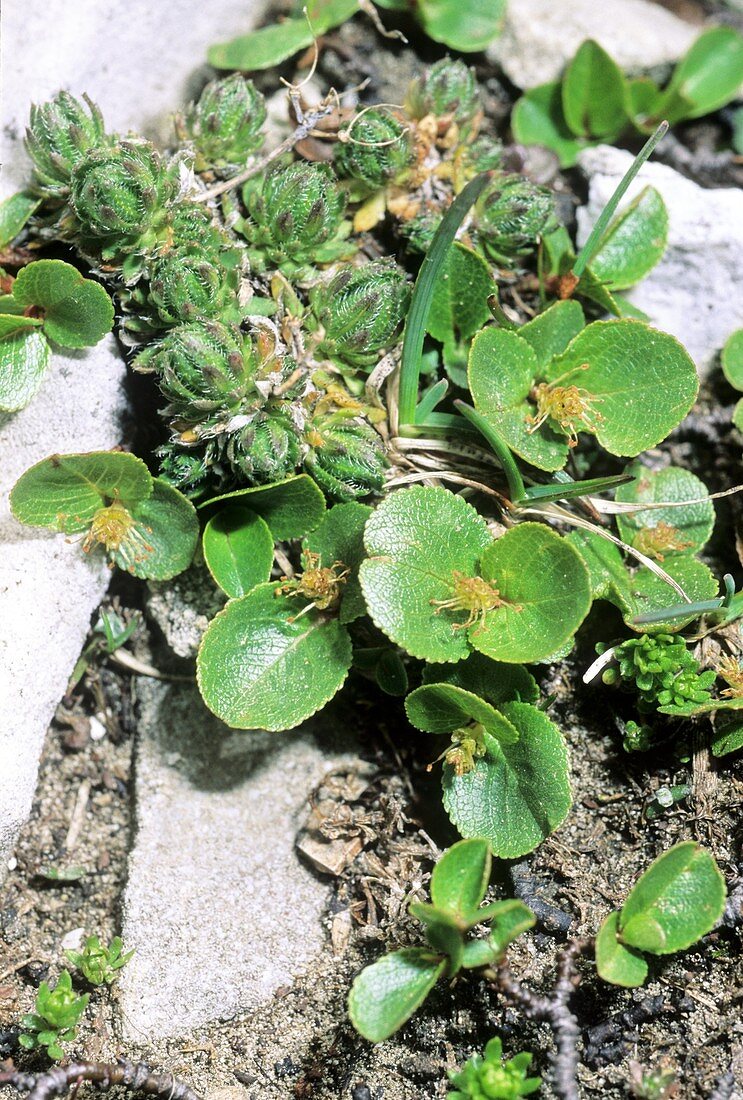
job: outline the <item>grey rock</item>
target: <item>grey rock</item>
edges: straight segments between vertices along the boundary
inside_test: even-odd
[[[100,554],[86,555],[62,536],[18,524],[9,514],[8,493],[24,470],[51,453],[112,448],[122,439],[122,418],[125,408],[124,367],[111,336],[94,348],[69,356],[54,356],[48,375],[37,398],[22,412],[0,419],[0,544],[0,662],[0,715],[0,877],[18,833],[30,810],[44,735],[86,637],[91,615],[107,590],[111,572]]]
[[[628,299],[646,314],[655,326],[676,336],[691,354],[702,378],[714,367],[717,354],[729,335],[743,324],[743,299],[737,290],[743,283],[743,192],[736,189],[704,189],[663,164],[649,163],[644,165],[623,201],[623,206],[648,184],[658,188],[669,211],[668,246],[664,257],[648,276],[627,294]],[[607,146],[600,146],[580,154],[579,164],[589,179],[589,198],[587,206],[578,211],[578,241],[581,245],[632,160],[630,153]]]
[[[185,658],[195,657],[202,637],[210,621],[224,605],[226,597],[218,588],[205,567],[195,566],[169,582],[148,582],[147,610],[163,632],[168,645],[176,655]]]
[[[111,448],[122,441],[122,416],[126,403],[123,386],[124,366],[112,337],[88,351],[56,356],[39,394],[25,411],[0,421],[0,594],[3,610],[0,625],[0,714],[0,875],[30,806],[44,733],[83,643],[91,615],[105,593],[110,573],[100,558],[85,556],[59,538],[17,525],[8,517],[7,494],[21,472],[50,453]],[[0,199],[27,184],[30,166],[22,144],[30,103],[45,100],[62,86],[77,94],[87,92],[100,103],[110,128],[142,130],[155,139],[170,137],[170,113],[200,88],[206,76],[204,60],[209,43],[248,30],[261,11],[261,3],[242,0],[212,0],[208,5],[179,0],[157,5],[148,0],[74,0],[5,0],[2,12],[3,119],[0,185]]]
[[[596,40],[622,68],[631,72],[654,68],[677,60],[697,36],[699,30],[649,0],[613,0],[609,10],[592,0],[509,0],[502,34],[488,50],[488,57],[500,65],[510,80],[520,88],[527,89],[558,78],[582,41],[588,38]]]
[[[124,1038],[134,1042],[181,1034],[199,1025],[258,1007],[307,969],[324,948],[321,915],[328,888],[298,861],[293,842],[306,811],[309,792],[331,768],[350,763],[348,741],[318,740],[310,729],[280,734],[230,731],[206,710],[196,690],[142,680],[140,692],[140,740],[137,759],[136,832],[123,908],[123,940],[136,954],[121,975],[120,992]]]
[[[79,96],[85,92],[99,104],[109,129],[124,132],[131,129],[161,143],[173,142],[172,113],[199,92],[213,71],[206,66],[206,50],[212,44],[249,31],[265,7],[263,0],[212,0],[207,4],[184,0],[153,4],[150,0],[75,0],[74,5],[62,0],[5,0],[3,7],[2,59],[4,100],[3,173],[7,190],[25,183],[28,162],[21,146],[31,102],[41,102],[62,87]]]

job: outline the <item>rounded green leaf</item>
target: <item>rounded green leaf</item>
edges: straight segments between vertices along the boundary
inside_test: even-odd
[[[592,431],[606,450],[615,455],[632,457],[660,442],[677,426],[692,406],[698,390],[698,380],[694,364],[682,345],[673,337],[635,320],[626,319],[615,321],[600,321],[590,324],[571,342],[564,354],[553,360],[546,378],[555,385],[574,385],[584,392],[591,408],[591,427],[578,425],[578,430]]]
[[[0,248],[3,248],[12,242],[21,231],[28,220],[42,202],[41,198],[28,191],[19,191],[0,202]]]
[[[658,113],[672,124],[678,120],[697,118],[712,112],[723,106],[735,97],[743,80],[743,36],[731,27],[718,26],[706,29],[692,45],[674,71],[671,81],[665,91]]]
[[[455,685],[479,696],[497,709],[502,702],[513,701],[536,703],[539,697],[539,690],[534,678],[523,666],[498,662],[480,653],[472,653],[469,657],[455,665],[427,664],[423,671],[423,683],[428,684],[444,682]]]
[[[739,390],[743,390],[743,327],[732,333],[726,342],[721,354],[722,367],[725,376],[732,386]]]
[[[421,948],[409,948],[389,954],[360,972],[352,984],[348,1001],[349,1016],[356,1030],[366,1039],[372,1042],[381,1042],[400,1028],[420,1006],[446,968],[446,961]]]
[[[209,48],[207,56],[209,64],[219,69],[235,69],[247,72],[272,68],[299,51],[311,45],[316,38],[348,19],[358,10],[358,0],[310,0],[305,15],[265,27],[222,44],[215,44]]]
[[[395,492],[382,501],[366,524],[364,539],[369,557],[360,566],[360,581],[367,608],[376,625],[390,638],[412,655],[431,661],[450,662],[461,660],[471,651],[464,629],[456,629],[464,613],[446,611],[438,605],[451,599],[453,575],[474,576],[480,555],[492,541],[485,522],[469,504],[444,488],[413,487]]]
[[[562,103],[565,120],[569,129],[577,136],[611,141],[619,135],[628,123],[628,94],[624,75],[615,62],[597,42],[589,39],[582,43],[567,68],[562,83]]]
[[[29,317],[15,311],[9,310],[6,312],[0,312],[0,340],[4,340],[8,336],[19,331],[33,329],[41,327],[43,323],[40,318]]]
[[[224,43],[212,45],[207,52],[208,63],[218,69],[234,69],[246,72],[257,71],[276,66],[294,54],[312,44],[313,38],[312,28],[306,19],[290,19],[277,24],[271,25]]]
[[[631,79],[627,82],[630,112],[635,126],[645,132],[651,132],[655,129],[655,125],[647,125],[647,120],[656,116],[662,102],[663,95],[657,84],[652,80],[646,77],[639,77]]]
[[[239,490],[217,496],[201,503],[198,509],[212,513],[220,503],[229,502],[243,505],[261,516],[266,522],[275,538],[279,540],[289,540],[301,538],[318,526],[326,510],[324,495],[314,480],[306,474],[300,474],[272,484]]]
[[[483,51],[500,33],[506,9],[506,0],[418,0],[417,15],[427,35],[437,42],[464,53]]]
[[[648,186],[642,190],[630,204],[616,216],[609,225],[598,249],[590,263],[591,273],[611,290],[621,290],[633,286],[647,275],[661,259],[666,248],[668,232],[668,212],[662,197],[656,189]]]
[[[702,549],[711,535],[715,518],[714,507],[705,485],[687,469],[671,466],[658,471],[651,471],[637,462],[626,470],[635,476],[635,481],[619,487],[616,493],[616,500],[623,503],[655,503],[693,501],[684,507],[655,508],[645,511],[621,513],[616,518],[621,539],[664,564],[667,556],[679,553],[692,554]]]
[[[430,892],[433,905],[454,917],[466,919],[479,907],[485,895],[489,883],[491,867],[491,857],[487,839],[473,838],[455,844],[444,853],[435,866],[431,877]]]
[[[401,655],[396,649],[387,648],[382,653],[375,667],[374,672],[377,685],[386,694],[397,697],[404,696],[408,690],[408,677],[406,667]]]
[[[433,733],[447,733],[466,727],[471,721],[480,724],[494,737],[504,743],[514,743],[518,738],[518,732],[496,709],[473,693],[447,683],[423,684],[406,698],[405,708],[410,722],[420,730]]]
[[[676,845],[656,859],[637,882],[621,911],[619,919],[619,935],[625,944],[653,954],[668,954],[688,948],[713,928],[722,915],[725,904],[725,882],[713,857],[695,842],[687,841]]]
[[[565,119],[562,102],[562,85],[560,81],[542,84],[529,90],[516,102],[511,117],[511,126],[515,140],[526,145],[542,145],[552,150],[558,157],[562,168],[574,166],[579,154],[587,143],[577,139],[570,129]]]
[[[450,249],[445,263],[436,283],[427,321],[427,331],[435,339],[447,345],[452,339],[466,340],[472,337],[491,317],[487,299],[495,290],[495,284],[489,267],[482,256],[458,242],[454,242]]]
[[[619,912],[613,912],[603,922],[596,937],[595,944],[595,957],[598,974],[604,980],[612,984],[630,988],[643,985],[648,973],[648,964],[640,952],[621,943],[618,938]]]
[[[659,576],[646,567],[641,567],[632,575],[627,590],[616,584],[614,591],[617,604],[623,612],[627,625],[638,632],[676,632],[698,617],[694,614],[686,618],[636,625],[631,622],[634,617],[681,605],[681,601],[677,593]],[[713,599],[718,594],[718,582],[707,566],[696,558],[684,555],[678,555],[663,562],[662,567],[682,588],[692,603]]]
[[[614,603],[618,592],[626,596],[620,606],[627,607],[629,602],[628,588],[629,584],[629,574],[618,546],[594,531],[578,530],[570,532],[565,539],[577,550],[588,569],[592,595],[593,599],[609,599]]]
[[[459,776],[446,764],[443,775],[443,802],[451,820],[464,837],[486,837],[493,853],[502,858],[516,858],[533,850],[562,823],[570,809],[571,801],[567,748],[559,730],[543,712],[527,703],[503,703],[503,714],[517,729],[520,736],[516,744],[504,745],[485,732],[486,756],[476,760],[471,771]]]
[[[715,727],[711,742],[712,755],[718,758],[737,752],[743,747],[743,720],[737,716],[727,721],[718,723]]]
[[[193,504],[181,493],[162,479],[155,478],[151,495],[130,509],[134,525],[118,550],[110,552],[110,558],[116,565],[137,577],[155,580],[167,580],[184,571],[192,562],[199,536],[199,521]]]
[[[335,695],[345,681],[352,659],[351,642],[346,628],[337,621],[313,611],[300,617],[301,605],[298,600],[282,598],[276,594],[281,585],[267,583],[258,586],[245,596],[230,602],[211,622],[203,638],[197,660],[197,679],[206,705],[221,719],[233,728],[277,730],[291,729],[311,716]]]
[[[585,317],[581,304],[574,300],[556,301],[543,312],[519,328],[517,335],[530,344],[536,355],[538,373],[544,371],[555,356],[564,352],[570,342],[585,326]]]
[[[86,530],[99,509],[117,499],[131,510],[150,496],[153,490],[153,479],[144,462],[134,455],[117,452],[93,452],[84,454],[54,455],[43,460],[25,472],[15,485],[10,496],[11,511],[21,523],[49,528],[69,534]]]
[[[211,575],[222,590],[231,598],[243,596],[256,585],[269,581],[274,554],[273,536],[264,520],[254,512],[239,505],[233,505],[225,508],[211,517],[204,530],[203,539],[204,558]]]
[[[540,373],[537,356],[531,345],[514,332],[492,327],[483,330],[473,341],[469,357],[468,374],[469,386],[475,405],[509,447],[528,462],[540,469],[552,471],[562,468],[567,460],[568,446],[565,437],[544,424],[535,430],[533,422],[535,409],[528,399],[535,380]]]
[[[551,655],[573,635],[590,609],[591,595],[588,571],[581,557],[571,545],[546,526],[536,523],[523,523],[513,528],[487,548],[481,559],[481,576],[498,590],[503,605],[484,613],[482,621],[469,628],[469,640],[474,648],[495,660],[517,663],[537,661]]]
[[[0,412],[15,412],[25,407],[39,389],[48,366],[51,352],[48,342],[42,333],[12,322],[22,319],[13,317],[9,326],[3,314],[6,330],[0,341]]]
[[[65,347],[85,347],[95,345],[111,330],[114,318],[113,302],[102,286],[85,278],[75,267],[60,260],[38,260],[21,269],[13,287],[13,296],[21,305],[40,307],[44,313],[44,332],[51,340]]]
[[[331,568],[335,565],[341,565],[350,571],[343,587],[339,612],[340,623],[349,623],[367,613],[358,577],[358,571],[365,554],[363,535],[366,523],[373,509],[357,502],[349,502],[335,505],[325,513],[320,523],[304,541],[305,548],[315,554],[319,555],[321,567]]]

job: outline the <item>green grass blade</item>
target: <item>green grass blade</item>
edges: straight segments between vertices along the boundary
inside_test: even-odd
[[[493,172],[485,172],[471,180],[452,203],[439,226],[417,276],[405,329],[400,370],[399,391],[399,429],[415,424],[421,359],[427,321],[436,283],[458,229],[469,209],[492,178]]]

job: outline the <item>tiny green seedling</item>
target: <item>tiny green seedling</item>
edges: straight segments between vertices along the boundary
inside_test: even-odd
[[[24,1030],[19,1037],[19,1043],[26,1050],[44,1048],[51,1059],[60,1061],[65,1055],[61,1044],[73,1041],[76,1035],[77,1026],[87,1006],[89,995],[77,995],[72,988],[71,976],[65,969],[60,975],[56,985],[52,989],[46,981],[40,985],[35,1004],[35,1011],[22,1017],[21,1023]]]
[[[81,348],[96,345],[111,329],[114,318],[113,303],[102,286],[82,276],[76,268],[60,260],[39,260],[26,265],[11,283],[10,292],[0,297],[0,412],[15,412],[26,406],[41,386],[51,355],[50,342],[65,348]]]
[[[482,905],[490,877],[491,859],[487,840],[471,839],[458,842],[443,855],[434,869],[431,880],[431,903],[412,902],[410,911],[425,927],[429,947],[404,949],[390,954],[363,970],[354,981],[349,996],[349,1011],[353,1024],[363,1037],[373,1042],[381,1042],[397,1031],[420,1006],[441,977],[454,977],[462,969],[490,968],[499,961],[509,943],[534,924],[534,916],[524,904],[513,899]],[[490,924],[489,936],[479,940],[468,935],[477,925]]]
[[[449,1071],[449,1079],[455,1090],[447,1093],[447,1100],[512,1100],[535,1093],[541,1087],[541,1077],[529,1077],[528,1072],[533,1056],[527,1052],[521,1052],[509,1059],[504,1059],[502,1039],[495,1037],[487,1043],[483,1055],[475,1055],[466,1062],[460,1071]]]
[[[537,708],[538,691],[534,679],[522,666],[501,664],[477,653],[457,665],[430,665],[423,684],[406,698],[406,711],[413,727],[449,738],[443,753],[442,785],[444,807],[462,835],[486,837],[493,853],[503,858],[516,858],[532,850],[561,823],[572,806],[567,749],[561,733],[543,711]]]
[[[116,936],[107,948],[101,943],[98,936],[93,935],[87,938],[82,951],[65,950],[66,958],[80,970],[86,980],[94,986],[113,983],[118,977],[120,971],[134,955],[134,950],[122,954],[122,940]]]
[[[646,955],[665,955],[684,950],[710,932],[722,915],[725,903],[725,883],[713,857],[692,840],[676,845],[657,859],[639,879],[621,910],[606,918],[596,938],[596,964],[599,975],[609,983],[630,987],[642,985],[648,974]]]
[[[515,138],[525,144],[541,144],[553,149],[564,168],[573,165],[582,149],[604,142],[614,144],[625,134],[651,132],[662,118],[671,124],[708,115],[735,98],[743,77],[743,37],[730,26],[705,29],[677,65],[667,86],[663,90],[647,77],[628,78],[600,45],[592,40],[584,41],[569,64],[561,81],[540,85],[528,91],[517,103],[513,111],[512,124]]]

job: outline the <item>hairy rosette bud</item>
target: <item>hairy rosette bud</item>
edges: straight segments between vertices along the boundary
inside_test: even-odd
[[[176,192],[176,180],[161,156],[148,141],[123,140],[110,148],[94,150],[76,165],[71,178],[70,203],[79,222],[83,238],[91,238],[105,258],[123,252],[144,249],[156,243],[156,230],[166,225],[168,208]]]
[[[178,120],[176,126],[179,137],[191,142],[195,153],[195,166],[197,173],[210,169],[231,173],[244,166],[249,156],[260,148],[265,138],[262,130],[266,117],[265,101],[252,82],[236,72],[227,78],[211,82],[204,89],[198,101],[192,104]]]
[[[215,440],[221,461],[229,466],[238,483],[250,485],[263,484],[283,479],[295,471],[301,460],[301,441],[297,427],[288,412],[276,409],[259,411],[245,425],[217,436]]]
[[[376,364],[383,350],[394,343],[410,299],[410,288],[403,271],[393,262],[380,261],[353,268],[346,267],[328,282],[314,290],[311,296],[312,309],[324,331],[317,350],[319,354],[356,368],[368,368]]]
[[[61,91],[45,104],[31,106],[29,127],[26,132],[26,147],[34,165],[35,189],[46,198],[64,198],[67,194],[73,169],[91,151],[111,144],[106,136],[103,119],[99,108],[85,95],[83,103],[66,91]]]
[[[480,102],[475,72],[462,61],[445,58],[437,62],[411,83],[406,99],[406,106],[413,118],[420,119],[432,114],[439,122],[439,131],[445,131],[453,122],[463,127],[474,119],[480,110]]]
[[[278,266],[287,263],[297,265],[311,264],[335,258],[338,252],[336,237],[341,227],[346,201],[331,168],[327,165],[296,162],[284,167],[277,167],[268,171],[259,187],[248,192],[246,198],[250,218],[246,221],[244,232],[251,245],[268,263]]]
[[[345,412],[337,412],[312,419],[305,433],[305,441],[310,446],[305,458],[305,467],[318,484],[331,499],[345,503],[382,490],[387,462],[381,437],[367,422],[359,418],[350,418]]]
[[[344,178],[360,181],[371,191],[378,190],[390,183],[397,182],[403,177],[415,159],[415,148],[408,129],[393,113],[381,108],[374,108],[360,113],[339,135],[340,141],[336,147],[334,162],[339,175]]]
[[[531,252],[537,245],[540,238],[554,218],[554,206],[551,194],[522,177],[510,176],[497,181],[484,192],[476,205],[474,221],[479,239],[486,252],[498,262]]]
[[[192,423],[203,421],[207,415],[236,413],[253,391],[254,366],[252,343],[237,327],[216,321],[204,321],[180,325],[138,356],[134,364],[136,370],[158,372],[161,391],[170,403],[170,411],[178,419]]]

